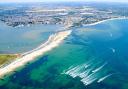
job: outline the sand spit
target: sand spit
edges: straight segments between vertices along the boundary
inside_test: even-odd
[[[0,77],[3,77],[4,75],[13,71],[17,68],[21,67],[27,63],[32,61],[37,57],[44,54],[46,52],[51,50],[56,47],[69,35],[70,35],[71,31],[72,30],[69,30],[65,31],[59,32],[55,34],[50,36],[48,40],[48,41],[41,45],[37,48],[31,51],[27,52],[26,53],[22,55],[23,56],[19,58],[15,61],[4,67],[0,69]]]

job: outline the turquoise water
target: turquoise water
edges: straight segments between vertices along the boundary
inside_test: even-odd
[[[0,53],[20,53],[28,51],[33,49],[34,48],[35,48],[47,40],[49,36],[55,32],[56,31],[60,30],[62,27],[63,26],[55,25],[47,25],[37,24],[29,26],[19,27],[15,28],[8,26],[5,24],[1,22],[0,23],[0,34],[1,32],[0,37]]]
[[[25,66],[25,68],[21,69],[13,74],[9,76],[6,75],[3,79],[0,80],[0,89],[54,89],[128,89],[128,54],[127,56],[128,50],[128,19],[122,19],[120,20],[114,20],[108,21],[92,26],[87,26],[74,29],[72,29],[73,31],[71,35],[67,38],[64,41],[61,45],[51,51],[45,53],[45,55],[38,57],[36,61],[30,64]]]

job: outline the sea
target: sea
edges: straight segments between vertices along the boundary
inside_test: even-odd
[[[109,20],[99,23],[95,25],[76,27],[78,28],[72,28],[72,33],[57,47],[41,56],[37,57],[34,62],[30,63],[26,65],[22,68],[17,69],[13,74],[6,74],[4,77],[0,79],[0,89],[128,89],[128,19],[115,19],[113,20]],[[41,36],[34,39],[38,39],[30,42],[31,44],[31,42],[36,44],[36,41],[44,39],[42,36],[43,35],[42,31],[44,31],[43,27],[42,26],[38,28],[38,27],[33,26],[28,29],[27,28],[19,29],[17,27],[17,30],[13,29],[13,31],[17,31],[14,33],[17,35],[19,34],[17,32],[29,30],[28,32],[35,28],[40,32]],[[3,47],[0,42],[0,50]],[[50,27],[46,27],[45,31],[48,31],[46,30]],[[5,30],[5,34],[3,30],[3,32],[5,35],[7,30]],[[35,29],[33,34],[35,34],[36,33]],[[1,36],[0,34],[0,38],[1,40]]]
[[[4,54],[9,53],[13,54],[18,53],[23,53],[31,50],[37,47],[41,44],[45,42],[51,34],[53,34],[58,31],[62,30],[63,26],[59,25],[47,25],[37,24],[24,26],[20,25],[22,26],[13,27],[9,26],[6,24],[2,22],[0,22],[0,34],[1,32],[0,37],[0,51],[1,55],[2,53]]]

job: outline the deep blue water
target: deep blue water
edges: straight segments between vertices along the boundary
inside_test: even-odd
[[[72,34],[58,47],[49,52],[48,52],[43,56],[38,57],[36,61],[30,64],[26,65],[26,67],[17,72],[10,76],[0,81],[0,89],[32,89],[128,89],[128,54],[127,56],[128,50],[128,19],[119,19],[121,20],[116,20],[106,21],[102,23],[92,26],[87,26],[74,29],[73,30]],[[85,74],[83,78],[79,75],[83,73]],[[98,83],[99,79],[103,79],[102,81]],[[76,67],[76,69],[72,70],[72,69]],[[83,82],[82,79],[86,79]],[[90,83],[87,86],[86,83]]]

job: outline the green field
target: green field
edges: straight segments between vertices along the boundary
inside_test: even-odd
[[[0,66],[9,62],[10,62],[14,60],[18,57],[18,55],[10,54],[0,54]]]

